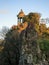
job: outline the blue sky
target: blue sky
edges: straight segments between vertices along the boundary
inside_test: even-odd
[[[44,18],[45,18],[49,17],[49,0],[0,0],[0,28],[4,26],[11,27],[12,25],[16,25],[17,23],[17,14],[19,13],[20,9],[23,9],[24,13],[27,14],[30,12],[37,12],[41,13],[41,17]],[[48,25],[49,25],[49,24],[48,23]]]

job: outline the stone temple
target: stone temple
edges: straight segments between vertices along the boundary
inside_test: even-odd
[[[18,18],[18,23],[22,23],[23,22],[23,18],[25,15],[22,9],[21,10],[18,14],[17,16]]]

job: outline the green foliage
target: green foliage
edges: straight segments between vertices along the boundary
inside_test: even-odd
[[[45,39],[44,39],[40,41],[40,47],[43,52],[45,52],[45,53],[49,51],[49,40]]]
[[[43,38],[48,39],[49,39],[49,34],[46,32],[45,31],[42,35]]]
[[[21,41],[20,41],[21,39],[19,39],[20,37],[18,31],[17,30],[10,30],[6,35],[5,42],[4,43],[5,45],[4,45],[4,48],[1,54],[1,61],[3,61],[1,62],[0,65],[16,65],[16,64],[18,65],[19,62],[20,50],[21,48],[20,48],[21,45],[20,45],[21,44]],[[3,62],[3,63],[2,62]]]
[[[40,14],[38,13],[31,13],[33,12],[30,13],[23,18],[23,21],[26,22],[30,23],[30,21],[37,32],[39,31],[39,24]]]

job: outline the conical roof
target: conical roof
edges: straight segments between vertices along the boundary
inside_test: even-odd
[[[25,15],[22,9],[21,10],[17,16],[19,18],[26,16]]]

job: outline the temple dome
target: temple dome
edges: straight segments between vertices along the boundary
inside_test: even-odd
[[[25,16],[25,15],[22,9],[21,10],[17,16],[19,18],[21,18]]]

